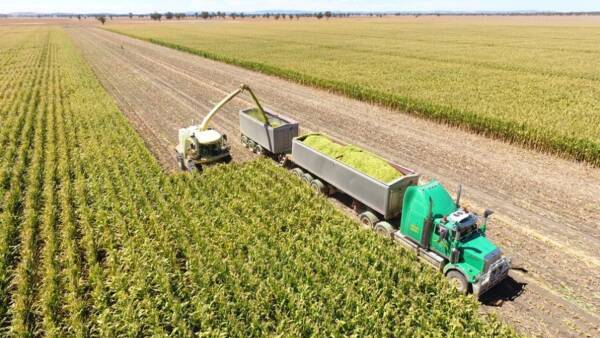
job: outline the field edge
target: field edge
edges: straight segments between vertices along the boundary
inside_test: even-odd
[[[460,110],[446,106],[415,100],[395,94],[369,88],[359,85],[316,77],[292,70],[282,68],[263,63],[238,59],[153,38],[147,38],[115,29],[103,28],[105,30],[132,38],[195,55],[212,60],[241,67],[250,70],[292,81],[296,83],[330,91],[354,99],[382,106],[423,118],[461,128],[489,137],[572,160],[584,162],[596,167],[600,167],[600,143],[589,139],[557,134],[551,131],[531,127],[525,124],[487,116],[480,116],[473,112]]]

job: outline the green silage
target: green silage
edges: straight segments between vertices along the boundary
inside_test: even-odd
[[[390,165],[388,162],[371,153],[352,145],[341,145],[322,135],[309,135],[303,141],[304,144],[357,170],[367,175],[383,182],[391,182],[403,176],[403,174]]]
[[[285,123],[285,122],[277,118],[266,113],[263,115],[258,108],[255,108],[247,112],[248,115],[264,124],[266,124],[265,114],[269,120],[269,123],[271,127],[278,127]]]

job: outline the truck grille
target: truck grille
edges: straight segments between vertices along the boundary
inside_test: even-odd
[[[502,258],[502,252],[498,249],[496,249],[484,257],[485,263],[483,272],[487,272],[489,271],[491,266],[495,263]]]

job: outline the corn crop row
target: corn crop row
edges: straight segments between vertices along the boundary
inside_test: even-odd
[[[0,233],[0,333],[18,336],[217,336],[260,337],[270,335],[301,336],[404,336],[461,335],[484,336],[511,336],[515,333],[492,317],[479,315],[476,301],[457,294],[440,275],[416,261],[414,256],[364,230],[286,172],[267,161],[217,166],[201,174],[173,175],[165,173],[106,93],[63,30],[57,27],[38,30],[45,38],[29,34],[26,41],[36,41],[35,47],[22,51],[32,69],[21,72],[27,85],[3,99],[20,100],[17,111],[5,113],[10,136],[1,165],[6,174],[2,174]]]

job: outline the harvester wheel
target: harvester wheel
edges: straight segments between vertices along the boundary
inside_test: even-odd
[[[178,154],[176,157],[178,166],[181,171],[185,171],[186,169],[184,160],[182,156]]]
[[[321,181],[318,179],[313,179],[310,183],[311,188],[318,194],[325,195],[327,195],[327,188],[325,184]]]
[[[359,215],[359,219],[360,221],[366,228],[373,229],[376,223],[380,222],[379,221],[378,217],[373,213],[370,211],[365,211]]]
[[[393,234],[394,230],[391,224],[385,221],[380,221],[382,222],[378,222],[375,226],[375,229],[376,233],[384,237],[391,238]]]
[[[458,291],[462,294],[467,294],[469,288],[468,287],[469,285],[464,275],[460,272],[456,270],[452,270],[448,272],[446,276],[452,285],[455,286]]]
[[[313,179],[312,175],[308,173],[304,173],[302,176],[302,181],[309,185],[310,185],[313,180]]]
[[[188,160],[187,163],[187,167],[188,171],[193,172],[197,172],[199,169],[195,162],[191,160]]]
[[[301,168],[295,168],[291,170],[291,172],[292,174],[300,179],[301,179],[304,173]]]

